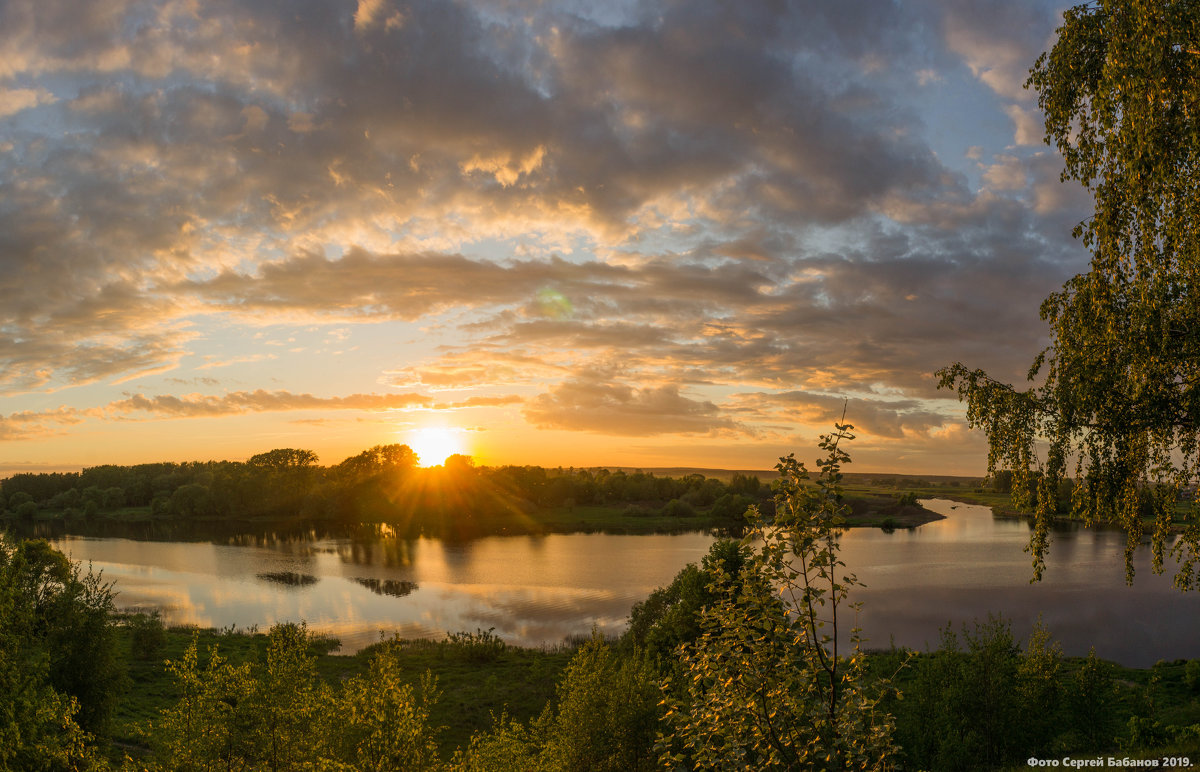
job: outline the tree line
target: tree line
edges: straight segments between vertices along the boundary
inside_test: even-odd
[[[637,471],[547,468],[535,466],[476,467],[468,456],[450,456],[442,466],[420,468],[416,454],[405,444],[375,446],[330,467],[320,466],[315,452],[284,447],[255,455],[246,460],[99,466],[68,473],[20,473],[0,481],[0,508],[14,518],[30,520],[40,517],[89,518],[137,507],[154,518],[196,521],[267,520],[276,522],[389,523],[413,534],[448,535],[522,524],[529,516],[548,509],[593,506],[616,507],[625,515],[688,517],[699,515],[734,521],[752,504],[770,505],[771,488],[752,475],[737,474],[728,482],[694,473],[676,478]]]

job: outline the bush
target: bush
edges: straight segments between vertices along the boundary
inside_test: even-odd
[[[162,715],[150,737],[166,769],[241,769],[382,770],[406,772],[433,769],[437,766],[436,731],[430,724],[429,712],[438,696],[434,680],[426,673],[418,689],[409,684],[399,664],[397,642],[385,643],[372,657],[367,674],[348,679],[335,689],[318,678],[312,650],[323,642],[311,636],[303,625],[285,624],[271,628],[265,660],[233,666],[214,647],[208,651],[207,664],[202,666],[195,639],[181,660],[168,663],[182,697]]]
[[[123,675],[112,648],[111,595],[93,574],[81,577],[77,567],[43,541],[12,543],[0,534],[0,755],[0,769],[91,769],[95,754],[88,729],[102,730],[107,722]]]
[[[1062,696],[1059,686],[1060,654],[1042,627],[1036,627],[1024,654],[1014,640],[1008,621],[990,615],[986,622],[976,622],[972,631],[963,626],[961,640],[949,626],[943,630],[940,649],[912,661],[914,676],[897,707],[897,740],[912,767],[933,770],[970,770],[1010,763],[1048,751],[1054,734],[1062,726],[1058,717]]]
[[[21,519],[27,521],[33,521],[39,510],[38,504],[32,501],[26,501],[16,507],[15,514]]]
[[[1076,671],[1068,689],[1067,697],[1068,715],[1073,733],[1078,741],[1078,747],[1097,749],[1112,746],[1117,726],[1116,714],[1118,689],[1112,674],[1112,667],[1097,658],[1093,648],[1083,665]]]
[[[711,546],[700,566],[689,564],[679,571],[669,586],[655,589],[646,600],[635,604],[631,610],[628,627],[622,639],[627,648],[641,650],[651,662],[674,663],[673,653],[680,644],[694,642],[700,634],[699,616],[703,607],[713,604],[721,594],[710,585],[720,576],[738,576],[749,554],[738,542],[730,540],[717,540]]]
[[[165,646],[167,639],[165,626],[159,612],[155,610],[149,614],[140,613],[127,618],[126,625],[130,629],[131,653],[135,658],[143,660],[150,660]]]
[[[688,503],[680,499],[672,499],[663,507],[662,514],[669,517],[694,517],[696,513],[695,509]]]
[[[397,772],[418,772],[436,768],[438,760],[436,737],[437,731],[431,724],[430,712],[440,695],[434,678],[426,671],[417,688],[409,685],[398,656],[400,641],[391,641],[376,652],[370,661],[368,673],[348,680],[330,702],[323,715],[326,738],[324,742],[325,756],[348,765],[347,770],[385,770]]]
[[[486,631],[479,629],[474,633],[467,632],[447,633],[443,646],[474,662],[490,662],[499,658],[506,651],[506,643],[498,636],[494,634],[494,627]]]
[[[1195,691],[1200,690],[1200,660],[1194,659],[1187,662],[1184,669],[1184,680],[1186,685],[1190,690]]]
[[[467,750],[456,755],[453,769],[474,772],[587,770],[591,772],[636,772],[655,768],[653,745],[658,725],[660,692],[652,671],[640,658],[621,657],[595,632],[569,663],[557,690],[557,706],[548,706],[539,717],[525,725],[501,716],[492,730],[474,735]]]

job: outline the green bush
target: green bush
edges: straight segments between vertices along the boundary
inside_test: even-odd
[[[165,626],[159,613],[156,609],[149,614],[141,613],[129,617],[125,622],[130,632],[131,646],[131,653],[135,658],[143,660],[150,660],[165,646],[167,638]]]
[[[499,716],[493,729],[473,736],[467,749],[458,753],[451,768],[465,772],[485,772],[585,770],[589,772],[636,772],[655,769],[654,739],[658,728],[660,692],[654,673],[639,657],[621,657],[596,632],[572,658],[557,688],[557,706],[548,706],[542,714],[527,725]]]
[[[1200,690],[1200,660],[1194,659],[1187,662],[1184,669],[1184,680],[1187,687],[1191,690],[1195,691]]]
[[[387,643],[374,652],[367,674],[346,680],[335,688],[318,678],[312,651],[323,643],[309,634],[304,625],[285,624],[272,627],[264,660],[233,666],[212,646],[203,665],[195,639],[180,660],[168,663],[182,697],[158,719],[149,737],[163,769],[363,770],[409,772],[434,769],[438,764],[435,730],[428,717],[438,694],[434,680],[426,673],[418,689],[409,684],[399,664],[397,642]]]
[[[692,505],[680,499],[672,499],[663,507],[662,514],[669,517],[694,517],[696,512]]]
[[[489,662],[494,661],[502,655],[506,648],[506,643],[496,634],[493,627],[486,631],[478,629],[473,633],[467,632],[447,633],[446,639],[442,642],[445,649],[456,653],[473,662]]]
[[[1023,652],[1014,639],[1008,621],[990,615],[985,623],[976,621],[973,632],[964,625],[961,637],[948,627],[943,630],[940,649],[912,660],[913,677],[904,690],[904,699],[896,704],[897,740],[910,766],[935,772],[996,767],[1049,751],[1055,734],[1063,727],[1059,718],[1063,695],[1060,685],[1061,655],[1039,624]]]
[[[1075,672],[1068,687],[1067,698],[1069,725],[1077,741],[1077,747],[1095,749],[1111,747],[1117,730],[1116,708],[1119,695],[1117,685],[1113,677],[1111,666],[1097,658],[1093,648],[1083,665]]]
[[[693,642],[700,634],[699,617],[702,609],[718,600],[719,592],[710,586],[720,575],[737,577],[749,554],[737,541],[723,540],[714,541],[700,566],[689,564],[679,571],[669,586],[655,589],[646,600],[635,604],[631,610],[628,627],[621,640],[627,649],[641,650],[651,662],[673,664],[678,661],[671,655],[680,644]]]
[[[112,592],[94,573],[82,574],[79,567],[41,540],[12,542],[0,534],[0,769],[89,769],[92,736],[106,731],[126,676],[116,649],[116,638],[112,620]]]

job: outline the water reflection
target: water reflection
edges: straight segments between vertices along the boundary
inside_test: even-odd
[[[596,627],[609,635],[621,632],[632,605],[671,580],[679,568],[704,556],[713,537],[703,534],[641,535],[574,534],[533,537],[491,537],[465,543],[423,539],[332,539],[258,538],[230,543],[147,542],[128,539],[64,536],[54,540],[55,546],[116,582],[119,607],[161,608],[167,623],[218,627],[265,627],[277,621],[305,619],[313,629],[340,637],[345,652],[379,641],[380,632],[439,639],[449,631],[495,628],[508,642],[523,645],[553,644]]]
[[[310,574],[287,571],[283,572],[274,572],[260,573],[256,575],[257,579],[290,587],[305,587],[317,583],[320,579]]]
[[[306,619],[312,628],[338,636],[348,652],[378,641],[381,633],[437,639],[452,631],[494,628],[509,642],[521,645],[553,644],[596,627],[611,635],[623,630],[631,606],[668,582],[683,565],[702,558],[714,538],[704,534],[611,535],[599,534],[493,537],[464,542],[398,538],[376,529],[335,536],[309,531],[221,537],[217,543],[58,536],[53,544],[116,582],[120,607],[160,608],[169,623],[264,628],[277,621]],[[1200,657],[1200,594],[1183,595],[1172,588],[1170,576],[1152,575],[1148,549],[1136,555],[1137,582],[1131,588],[1124,585],[1123,534],[1067,526],[1055,530],[1044,582],[1030,585],[1029,526],[1021,520],[995,519],[987,508],[934,500],[923,504],[947,518],[908,530],[853,529],[842,536],[843,561],[866,584],[853,597],[865,603],[858,620],[871,645],[936,646],[940,628],[1000,613],[1013,622],[1014,632],[1024,638],[1040,615],[1067,654],[1085,654],[1093,645],[1100,656],[1133,665],[1149,665],[1159,659]],[[270,577],[301,577],[282,584]]]
[[[386,595],[394,597],[403,597],[412,593],[417,587],[416,583],[405,580],[401,580],[354,577],[353,581],[369,589],[377,595]]]
[[[920,649],[937,646],[940,628],[999,613],[1012,622],[1015,634],[1024,639],[1040,617],[1067,654],[1082,655],[1094,646],[1099,656],[1135,666],[1151,666],[1156,660],[1200,656],[1200,594],[1183,594],[1172,587],[1173,566],[1168,564],[1165,575],[1153,575],[1147,548],[1135,554],[1136,581],[1132,587],[1125,585],[1123,556],[1125,537],[1120,532],[1089,530],[1069,523],[1054,529],[1044,580],[1032,585],[1032,557],[1025,552],[1030,528],[1026,521],[993,517],[990,509],[942,500],[922,501],[923,506],[948,517],[916,529],[889,534],[858,528],[842,536],[843,560],[867,586],[854,596],[865,603],[859,621],[872,646],[886,646],[891,642]]]

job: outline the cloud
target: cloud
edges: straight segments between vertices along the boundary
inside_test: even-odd
[[[8,117],[22,111],[39,105],[53,103],[56,99],[51,92],[43,88],[35,89],[0,89],[0,118]]]
[[[1043,144],[1044,130],[1043,116],[1039,110],[1033,109],[1027,109],[1015,104],[1004,107],[1006,114],[1012,119],[1014,126],[1014,143],[1018,145],[1030,146]]]
[[[1027,172],[1021,159],[1010,155],[999,155],[994,158],[995,162],[984,170],[983,179],[989,188],[999,191],[1007,191],[1020,190],[1025,187],[1027,179]]]
[[[81,423],[84,419],[78,410],[65,406],[50,410],[14,412],[6,416],[0,416],[0,441],[25,440],[51,436],[62,432],[64,428]]]
[[[297,394],[285,391],[268,391],[260,389],[217,395],[190,394],[181,396],[167,395],[148,396],[136,394],[89,412],[93,416],[101,417],[180,418],[211,417],[264,412],[306,410],[356,410],[377,411],[429,406],[431,398],[417,394],[354,394],[342,397],[319,397],[309,394]]]
[[[812,426],[829,427],[842,420],[854,426],[856,434],[864,434],[886,439],[898,439],[929,434],[959,422],[949,416],[931,409],[924,402],[900,399],[848,397],[799,391],[789,391],[776,393],[744,393],[733,395],[729,401],[740,416],[754,415],[760,420],[799,422]]]
[[[962,58],[973,74],[1000,96],[1016,102],[1028,101],[1032,96],[1023,89],[1030,65],[1045,48],[1057,19],[1051,7],[1029,3],[1016,3],[1005,0],[952,0],[944,4],[943,30],[948,48]]]
[[[731,419],[720,416],[718,407],[710,402],[691,399],[682,395],[675,385],[650,386],[639,389],[624,384],[583,379],[562,383],[531,401],[523,412],[527,420],[540,427],[584,431],[623,436],[652,436],[666,434],[709,434],[734,432],[739,433],[743,430]]]

